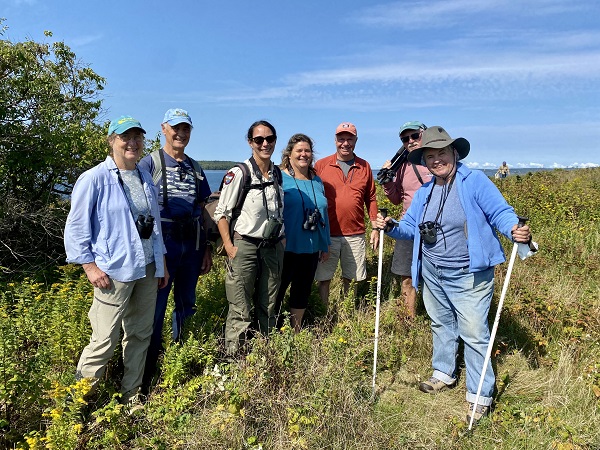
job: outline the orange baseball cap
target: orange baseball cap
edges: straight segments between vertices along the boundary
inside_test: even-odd
[[[335,134],[337,135],[338,134],[344,132],[348,132],[355,136],[357,136],[357,131],[355,125],[351,123],[347,122],[343,122],[337,126]]]

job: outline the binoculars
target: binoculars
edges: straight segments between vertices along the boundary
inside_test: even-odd
[[[418,225],[420,235],[424,243],[431,245],[435,244],[437,240],[437,228],[436,223],[431,221],[427,221]]]
[[[152,234],[154,226],[154,217],[150,215],[146,216],[142,215],[139,215],[135,223],[139,236],[143,239],[149,239]]]
[[[321,215],[320,211],[316,208],[312,212],[308,212],[311,210],[306,209],[306,218],[302,226],[304,230],[312,231],[316,230],[318,225],[324,226]]]

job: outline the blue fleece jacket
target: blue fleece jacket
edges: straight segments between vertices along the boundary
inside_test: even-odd
[[[483,172],[478,170],[473,171],[458,162],[456,178],[454,184],[458,191],[460,202],[465,212],[467,224],[467,240],[469,256],[469,272],[478,272],[501,263],[505,262],[505,256],[497,234],[496,229],[512,240],[511,231],[513,226],[518,223],[517,215],[493,183]],[[386,234],[395,239],[414,239],[413,254],[413,260],[411,270],[413,287],[418,288],[421,271],[421,254],[420,249],[421,241],[418,226],[422,221],[427,198],[433,186],[434,180],[423,185],[416,193],[410,207],[402,219]]]

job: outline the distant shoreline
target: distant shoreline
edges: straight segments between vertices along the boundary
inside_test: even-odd
[[[225,174],[231,167],[235,166],[236,162],[220,161],[207,161],[212,164],[210,169],[205,164],[206,161],[199,161],[199,162],[204,171],[212,191],[217,190],[222,179]],[[507,178],[526,175],[533,172],[557,170],[580,170],[576,168],[560,169],[558,168],[510,168],[510,174]],[[484,172],[484,174],[490,178],[494,178],[494,175],[498,169],[489,169],[470,169],[473,170],[480,170]],[[373,169],[373,175],[375,179],[379,169]],[[223,168],[213,168],[218,166]],[[219,165],[216,163],[223,163]]]

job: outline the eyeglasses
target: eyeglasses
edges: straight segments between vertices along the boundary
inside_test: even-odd
[[[401,142],[404,144],[408,143],[410,140],[411,139],[415,141],[419,139],[421,135],[421,131],[413,133],[412,134],[401,137]]]
[[[120,140],[126,143],[132,140],[138,143],[143,142],[144,140],[144,136],[140,134],[131,135],[127,134],[122,134],[124,135],[118,134],[120,135],[117,135]]]
[[[270,135],[266,137],[260,136],[254,137],[249,140],[253,141],[253,142],[258,145],[262,145],[265,140],[269,144],[275,142],[277,138],[276,135]]]

